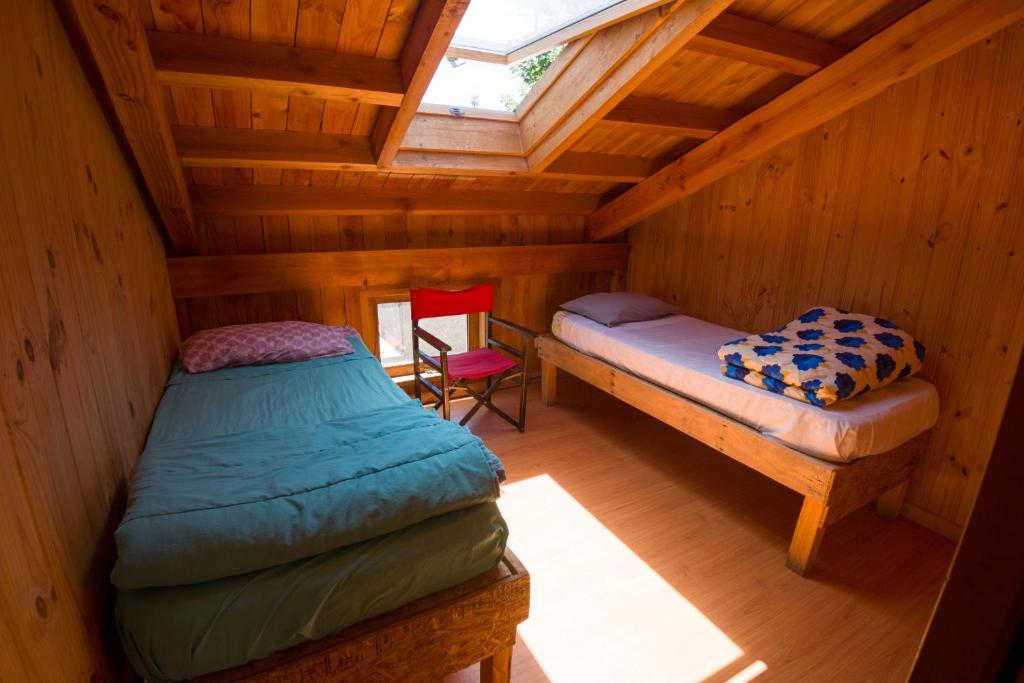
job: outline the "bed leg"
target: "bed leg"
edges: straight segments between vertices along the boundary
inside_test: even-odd
[[[806,575],[814,561],[820,545],[825,529],[825,522],[828,508],[823,502],[809,497],[805,497],[790,546],[786,566],[796,573],[802,576]]]
[[[510,646],[498,651],[491,656],[481,661],[480,666],[480,683],[509,683],[511,676],[511,669],[512,647]]]
[[[541,395],[542,403],[546,406],[551,406],[557,401],[557,366],[545,359],[541,359]]]
[[[899,516],[907,489],[909,484],[909,479],[885,491],[878,499],[876,503],[876,513],[884,519],[892,520]]]

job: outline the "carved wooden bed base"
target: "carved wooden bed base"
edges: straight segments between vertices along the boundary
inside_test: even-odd
[[[324,683],[392,681],[433,683],[447,675],[480,661],[480,683],[507,683],[510,678],[510,661],[518,624],[525,620],[529,614],[530,586],[529,573],[507,548],[504,557],[495,569],[459,585],[423,598],[391,612],[359,623],[335,635],[288,649],[261,660],[194,679],[201,683]]]
[[[548,406],[556,400],[557,368],[562,369],[803,495],[804,500],[788,552],[787,566],[800,575],[805,575],[813,563],[826,527],[842,519],[869,502],[877,501],[876,511],[884,518],[893,519],[899,514],[914,461],[923,449],[924,435],[890,452],[860,459],[848,464],[837,464],[809,456],[767,438],[757,431],[711,409],[562,343],[549,334],[536,339],[541,360],[542,400]]]

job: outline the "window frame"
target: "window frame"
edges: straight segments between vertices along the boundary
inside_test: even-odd
[[[388,288],[364,289],[360,294],[360,302],[364,324],[368,322],[367,328],[369,333],[364,341],[373,355],[381,362],[379,342],[380,335],[378,309],[378,304],[408,302],[410,298],[410,287]],[[471,350],[481,348],[486,337],[486,314],[482,313],[467,314],[467,350]],[[407,377],[413,375],[413,362],[399,365],[382,366],[391,378]],[[435,288],[450,290],[459,290],[471,286],[471,282],[457,285],[453,284]],[[435,374],[431,369],[421,367],[421,374],[428,376]]]

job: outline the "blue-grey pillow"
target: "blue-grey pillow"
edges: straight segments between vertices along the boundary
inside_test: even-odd
[[[623,292],[597,293],[583,296],[561,305],[562,309],[588,318],[609,327],[631,322],[636,322],[656,319],[677,313],[677,308],[657,298],[639,294]]]

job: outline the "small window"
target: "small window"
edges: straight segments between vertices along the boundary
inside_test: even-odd
[[[386,368],[412,364],[412,329],[410,303],[406,301],[377,303],[378,335],[378,345],[381,362]],[[466,314],[427,319],[420,322],[421,327],[451,346],[453,353],[468,351],[469,346],[469,320]],[[428,352],[433,348],[421,340],[421,347]]]

